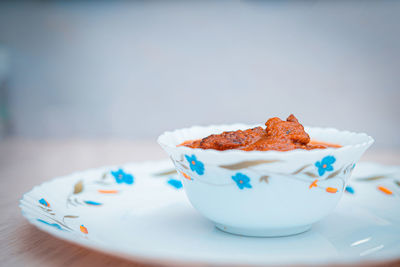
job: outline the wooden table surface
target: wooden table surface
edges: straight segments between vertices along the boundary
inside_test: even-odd
[[[107,266],[151,266],[143,263],[129,261],[97,252],[75,245],[60,240],[31,226],[21,215],[18,203],[20,197],[34,186],[52,178],[56,176],[65,175],[75,171],[107,165],[119,164],[134,161],[165,159],[166,155],[154,141],[106,140],[35,140],[7,139],[0,142],[0,208],[1,212],[0,223],[0,266],[7,266],[94,266],[98,267]],[[380,162],[386,164],[400,165],[400,150],[375,150],[371,149],[361,160]],[[400,266],[400,261],[394,261],[380,266]]]

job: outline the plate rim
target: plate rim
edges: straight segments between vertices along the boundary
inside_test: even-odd
[[[176,259],[163,255],[159,255],[152,257],[131,251],[128,253],[123,251],[119,251],[117,247],[113,247],[89,240],[82,237],[76,238],[76,235],[70,235],[69,233],[48,227],[39,223],[35,217],[24,211],[30,210],[23,202],[31,202],[26,198],[36,190],[51,183],[55,183],[60,180],[66,180],[71,179],[74,175],[93,171],[97,171],[105,169],[122,168],[126,166],[145,165],[157,164],[170,162],[169,158],[159,160],[150,160],[127,162],[122,164],[112,165],[107,165],[75,171],[65,175],[57,176],[36,185],[22,195],[18,202],[19,207],[22,215],[27,221],[37,229],[49,235],[58,239],[78,246],[114,257],[130,261],[147,264],[152,264],[164,266],[241,266],[274,266],[278,265],[289,266],[302,266],[310,264],[317,266],[346,265],[359,266],[370,266],[392,264],[396,263],[400,264],[400,255],[385,255],[382,260],[376,259],[359,260],[352,258],[344,260],[330,259],[326,262],[306,262],[295,264],[289,262],[275,263],[254,263],[240,264],[232,262],[224,262],[181,259]],[[368,161],[364,161],[359,163],[384,167],[400,167],[397,165],[387,165]]]

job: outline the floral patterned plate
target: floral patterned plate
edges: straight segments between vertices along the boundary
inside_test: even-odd
[[[38,228],[55,236],[93,249],[131,259],[162,263],[179,263],[198,262],[208,264],[302,264],[358,263],[368,261],[386,261],[400,258],[400,166],[386,166],[370,163],[360,163],[355,169],[345,194],[334,212],[312,227],[310,231],[298,235],[279,238],[256,238],[233,235],[221,231],[195,211],[187,200],[180,181],[170,161],[136,163],[88,170],[57,178],[36,187],[24,195],[20,202],[23,215]]]

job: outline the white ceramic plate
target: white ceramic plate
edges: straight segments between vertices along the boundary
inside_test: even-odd
[[[36,187],[24,195],[20,202],[23,215],[38,228],[55,236],[97,250],[131,259],[157,262],[223,264],[309,264],[358,263],[368,261],[386,261],[400,258],[400,167],[391,167],[368,163],[361,163],[356,167],[346,193],[333,213],[315,225],[308,232],[293,236],[277,238],[256,238],[233,235],[217,230],[212,224],[193,209],[187,199],[176,174],[170,171],[174,168],[169,161],[135,163],[89,170],[57,178]]]

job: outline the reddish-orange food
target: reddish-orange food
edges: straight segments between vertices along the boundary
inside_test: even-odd
[[[192,148],[223,150],[237,149],[241,150],[250,151],[256,150],[261,151],[273,150],[282,151],[287,151],[297,149],[304,149],[308,150],[317,149],[324,149],[329,147],[338,148],[342,146],[338,145],[323,142],[311,141],[309,136],[305,131],[303,126],[298,121],[296,117],[292,114],[284,121],[276,117],[269,119],[265,124],[267,128],[258,127],[250,129],[225,132],[211,135],[202,139],[191,141],[193,140],[186,141],[178,146],[186,146]]]

